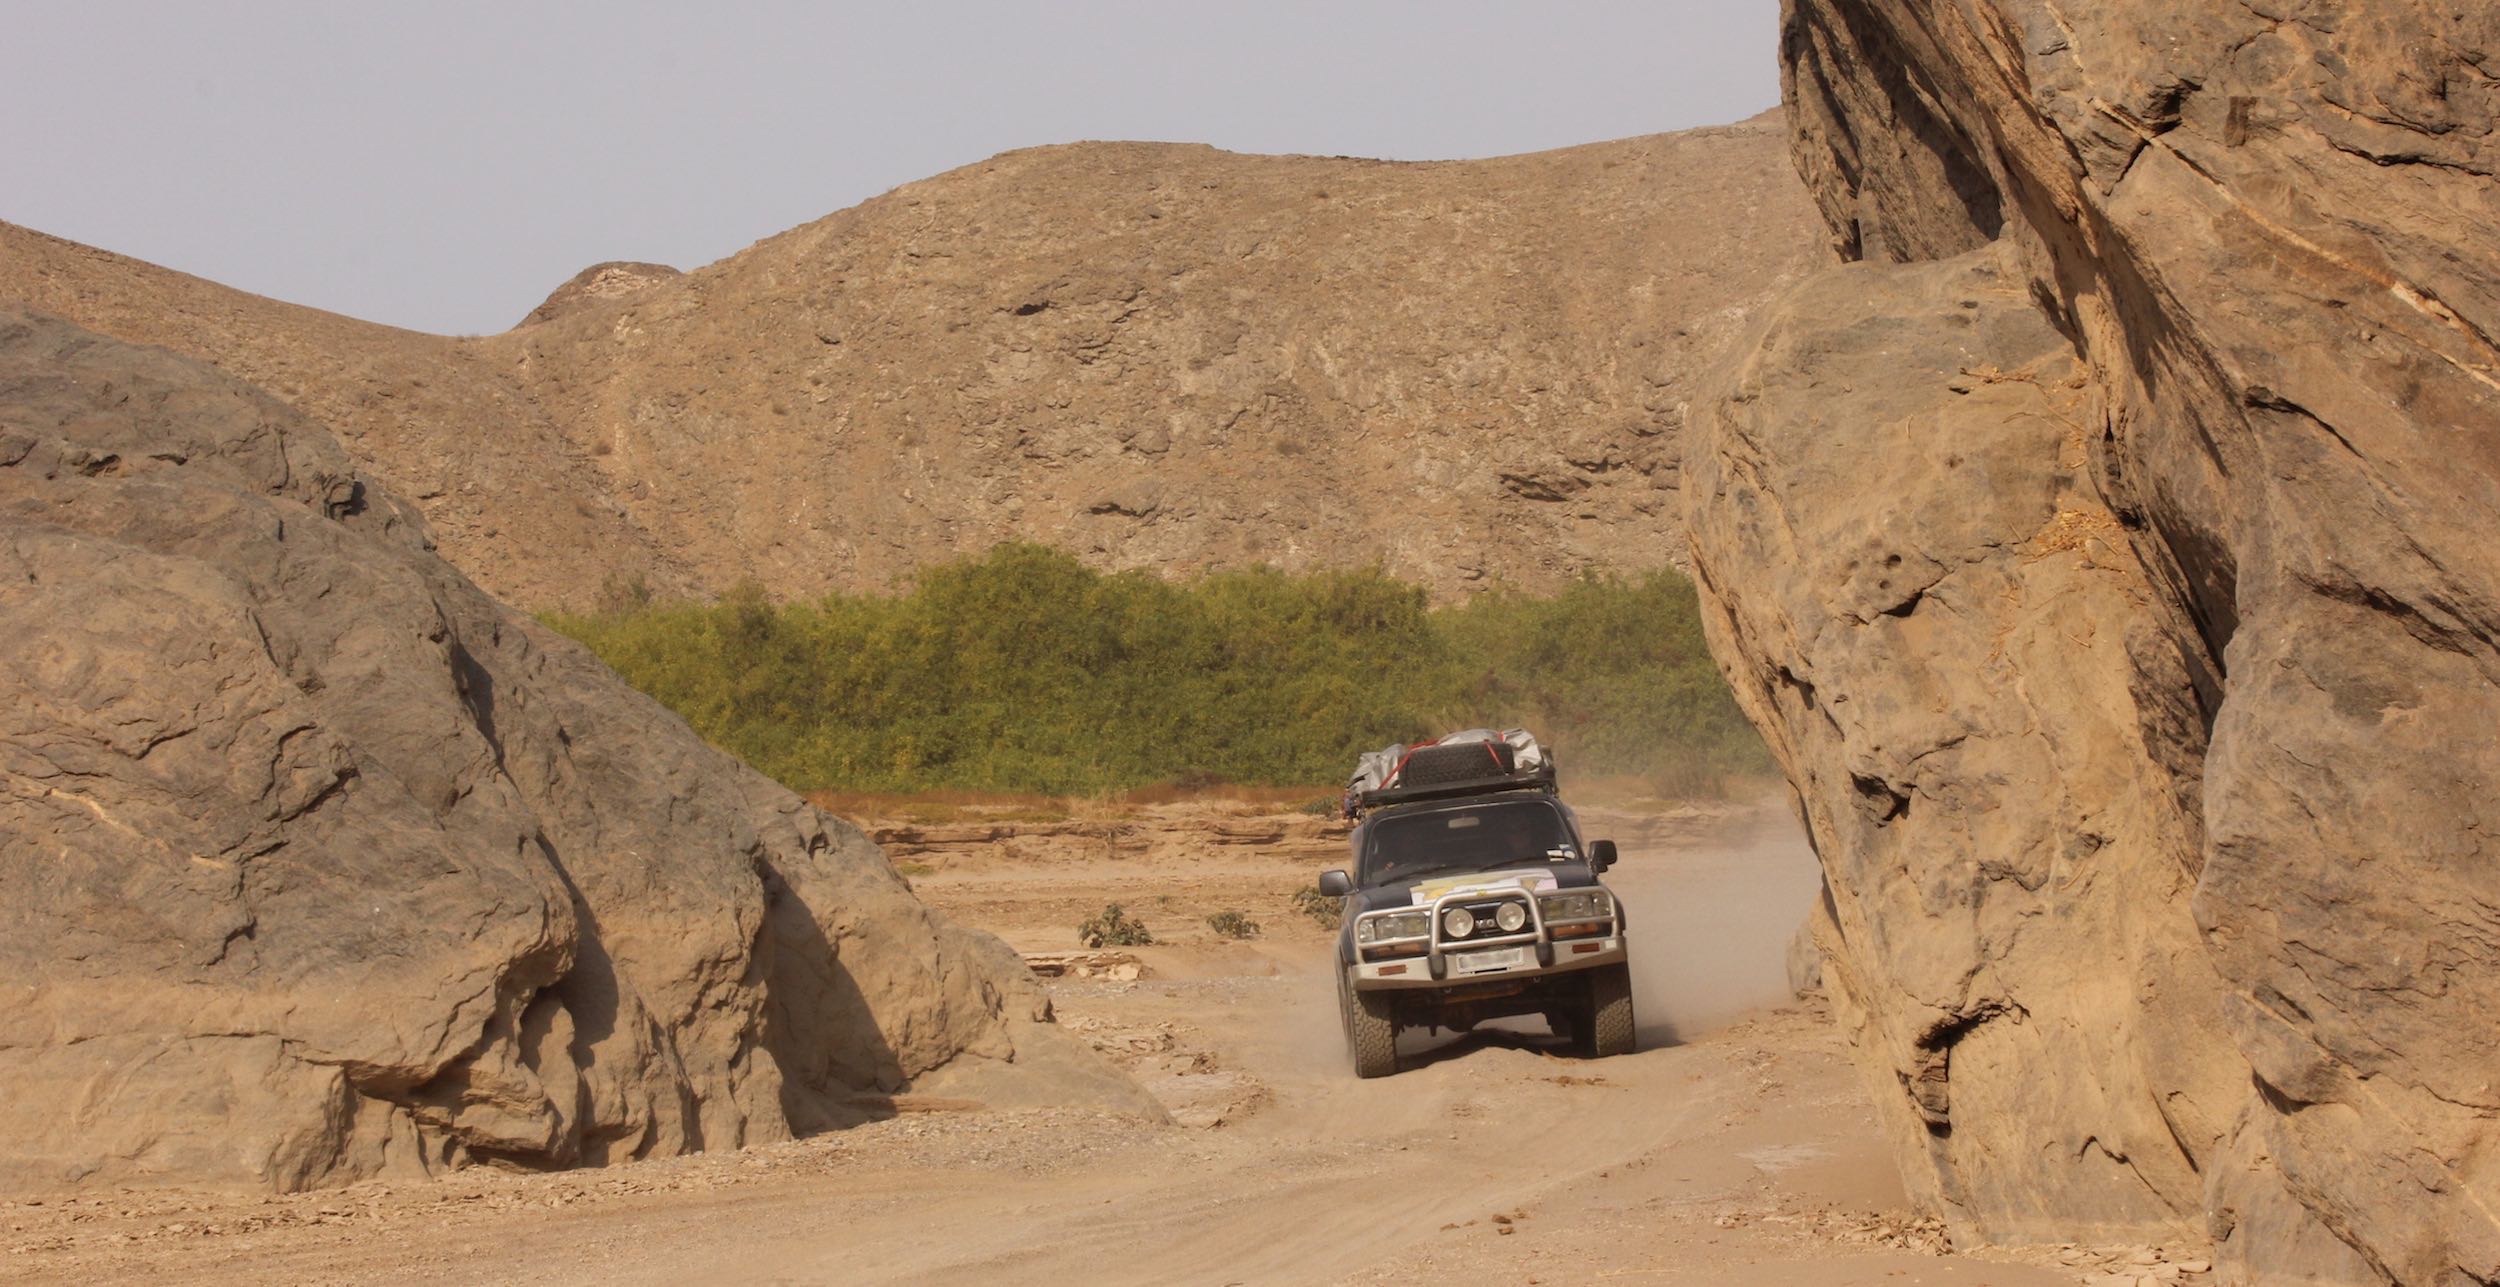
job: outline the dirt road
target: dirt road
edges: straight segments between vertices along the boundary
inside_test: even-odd
[[[1752,813],[1721,832],[1627,815],[1620,825],[1644,837],[1612,878],[1635,911],[1644,1049],[1602,1062],[1564,1057],[1536,1028],[1408,1038],[1408,1070],[1389,1080],[1358,1082],[1344,1066],[1322,928],[1289,908],[1326,851],[1308,835],[1198,846],[964,845],[907,859],[926,898],[1030,951],[1071,949],[1072,910],[1123,896],[1166,943],[1134,951],[1135,964],[1053,983],[1061,1020],[1136,1073],[1173,1109],[1175,1125],[1063,1110],[997,1111],[957,1101],[905,1098],[888,1121],[767,1149],[548,1176],[471,1170],[437,1182],[289,1196],[95,1193],[0,1206],[0,1277],[13,1281],[699,1283],[1263,1283],[2032,1284],[2199,1280],[2187,1250],[2115,1248],[1945,1254],[1939,1230],[1911,1216],[1838,1038],[1811,1008],[1778,1008],[1783,944],[1815,887],[1811,861],[1775,814]],[[1216,939],[1203,917],[1241,909],[1266,927],[1247,943]]]

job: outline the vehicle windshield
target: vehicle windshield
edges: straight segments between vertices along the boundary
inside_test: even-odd
[[[1570,851],[1571,841],[1560,811],[1542,798],[1529,798],[1374,819],[1371,824],[1363,862],[1363,883],[1368,886],[1399,883],[1443,871],[1473,871],[1540,862]]]

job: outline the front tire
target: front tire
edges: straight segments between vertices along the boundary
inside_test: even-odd
[[[1573,1038],[1583,1056],[1602,1058],[1631,1053],[1636,1049],[1634,1008],[1628,964],[1618,964],[1586,970],[1588,995],[1582,1015],[1575,1017]]]
[[[1398,1026],[1390,998],[1378,992],[1366,993],[1354,987],[1351,967],[1340,976],[1340,999],[1348,1049],[1358,1077],[1368,1079],[1392,1075],[1397,1071],[1396,1040]]]

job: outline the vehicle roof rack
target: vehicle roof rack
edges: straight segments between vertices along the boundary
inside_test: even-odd
[[[1394,787],[1362,792],[1355,798],[1359,808],[1369,809],[1398,804],[1522,790],[1537,790],[1547,794],[1557,794],[1554,764],[1550,758],[1537,769],[1408,787]]]

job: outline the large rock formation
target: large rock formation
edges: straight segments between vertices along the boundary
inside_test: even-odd
[[[1020,538],[1062,546],[1105,568],[1377,564],[1450,593],[1488,578],[1541,586],[1585,567],[1654,566],[1679,548],[1678,437],[1692,383],[1760,302],[1815,262],[1822,239],[1773,119],[1486,161],[1422,163],[1238,155],[1182,145],[1086,144],[1021,151],[904,187],[680,277],[649,265],[600,265],[570,283],[513,333],[469,339],[414,335],[267,301],[22,230],[0,226],[0,292],[102,332],[207,358],[336,427],[359,464],[422,508],[449,558],[493,592],[526,606],[585,605],[606,583],[708,593],[754,578],[778,596],[877,587],[924,564]]]
[[[2500,774],[2500,240],[2500,10],[2464,3],[2071,6],[2043,0],[1790,0],[1783,39],[1796,155],[1846,266],[1801,288],[1696,415],[1686,481],[1694,554],[1725,664],[1796,785],[1827,873],[1826,976],[1915,1179],[1963,1237],[2019,1239],[2184,1229],[2211,1235],[2239,1282],[2500,1282],[2500,876],[2481,816]]]
[[[1004,945],[931,915],[862,836],[714,751],[571,644],[493,602],[434,555],[413,510],[363,478],[330,436],[272,398],[170,353],[129,346],[18,312],[0,316],[0,839],[0,1188],[46,1189],[84,1181],[250,1182],[290,1189],[482,1159],[548,1167],[740,1146],[861,1119],[897,1090],[934,1087],[1002,1102],[1069,1100],[1154,1108],[1048,1022],[1048,1001]]]

